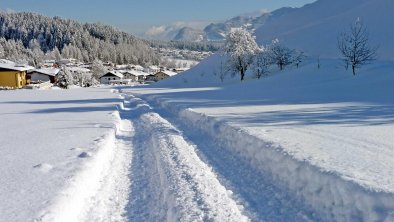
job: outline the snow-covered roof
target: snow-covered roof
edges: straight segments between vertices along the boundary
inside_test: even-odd
[[[109,74],[111,74],[120,78],[123,78],[123,74],[119,72],[115,71],[112,71],[108,72],[102,76],[99,78],[101,78]]]
[[[173,76],[178,74],[178,73],[167,70],[163,70],[165,71],[161,71],[157,73],[163,73],[169,76]]]
[[[15,64],[15,62],[5,59],[0,59],[0,63],[5,64]]]
[[[90,72],[91,70],[86,68],[80,67],[67,67],[68,70],[74,72],[83,72],[87,73],[85,72]]]
[[[24,65],[13,63],[0,63],[0,68],[5,69],[13,70],[18,71],[27,71],[35,68],[33,67],[28,65]]]
[[[44,74],[50,76],[55,76],[59,73],[60,69],[52,68],[40,68],[42,69],[38,69],[30,70],[29,73],[37,72],[38,73]]]
[[[134,65],[131,67],[135,67],[133,68],[142,70],[145,68],[140,65]]]
[[[149,69],[154,70],[156,70],[161,69],[157,66],[149,66]]]
[[[133,70],[129,70],[125,72],[124,73],[124,74],[128,73],[136,76],[145,76],[149,74],[144,72]]]

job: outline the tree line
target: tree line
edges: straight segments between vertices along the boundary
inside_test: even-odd
[[[129,34],[118,30],[111,26],[105,25],[98,23],[91,24],[87,23],[83,24],[72,20],[55,17],[52,18],[33,13],[22,12],[18,13],[14,13],[0,12],[0,56],[4,58],[19,60],[23,59],[34,65],[39,61],[50,58],[54,59],[58,57],[70,58],[70,57],[86,62],[91,62],[96,59],[108,62],[109,61],[119,64],[125,64],[129,63],[145,65],[146,64],[159,64],[160,58],[153,51],[148,43]]]
[[[269,73],[269,69],[272,65],[276,65],[281,70],[290,65],[294,65],[298,68],[300,64],[307,58],[305,54],[302,50],[291,49],[283,44],[277,39],[273,40],[271,44],[264,46],[258,46],[253,35],[244,28],[233,29],[227,36],[223,49],[223,52],[227,59],[225,68],[222,61],[219,74],[221,80],[224,81],[224,75],[229,71],[239,73],[241,81],[244,79],[247,70],[251,69],[257,78],[261,78]],[[363,23],[358,19],[355,23],[350,25],[350,29],[341,33],[338,37],[338,47],[345,69],[351,68],[353,75],[356,75],[356,70],[362,66],[376,59],[378,47],[369,45],[369,35],[367,29]],[[321,66],[319,61],[318,67]]]

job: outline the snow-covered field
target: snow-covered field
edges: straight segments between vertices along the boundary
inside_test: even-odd
[[[90,182],[98,179],[106,166],[102,161],[108,155],[112,155],[111,143],[114,139],[116,118],[113,114],[116,110],[116,105],[119,100],[116,94],[109,93],[109,89],[92,89],[86,90],[76,89],[74,90],[50,90],[46,91],[34,90],[0,91],[0,114],[1,118],[0,131],[0,164],[1,168],[0,183],[0,221],[29,221],[41,214],[46,214],[45,208],[61,201],[76,204],[73,210],[78,210],[80,198],[88,197],[95,188]],[[62,208],[63,212],[68,212],[66,208]]]

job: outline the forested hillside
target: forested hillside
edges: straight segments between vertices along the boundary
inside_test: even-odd
[[[157,64],[160,60],[153,52],[147,43],[127,33],[118,30],[110,26],[96,23],[91,25],[87,23],[83,24],[72,20],[55,17],[52,18],[33,13],[12,13],[0,12],[0,57],[7,58],[13,60],[26,60],[31,63],[35,63],[47,57],[55,58],[61,56],[67,58],[72,57],[87,62],[92,61],[97,58],[103,61],[109,61],[119,63]]]

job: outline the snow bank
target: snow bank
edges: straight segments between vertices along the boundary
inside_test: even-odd
[[[81,206],[80,200],[91,195],[97,186],[95,183],[111,158],[112,152],[112,145],[116,129],[117,119],[113,114],[120,99],[108,89],[89,88],[89,89],[57,90],[24,90],[0,91],[0,113],[1,117],[0,132],[0,166],[2,170],[0,176],[0,218],[9,221],[30,221],[36,218],[62,220],[56,216],[63,216],[67,212],[67,218],[76,218],[78,213],[85,209],[76,209]]]
[[[56,221],[60,222],[62,221],[66,222],[71,221],[81,221],[80,216],[86,213],[89,208],[86,207],[89,199],[94,197],[98,192],[101,186],[100,182],[105,174],[109,169],[113,160],[115,151],[114,147],[115,145],[115,131],[103,137],[101,141],[97,143],[97,150],[85,156],[86,152],[81,153],[80,158],[84,158],[84,162],[77,171],[76,175],[69,179],[64,186],[63,191],[55,197],[49,207],[41,212],[36,220],[39,221]]]
[[[333,172],[328,172],[316,166],[310,165],[307,161],[303,162],[296,159],[287,153],[286,149],[276,144],[264,141],[257,137],[251,135],[240,128],[234,127],[210,117],[194,111],[191,109],[187,109],[180,112],[179,116],[192,125],[207,133],[228,146],[230,152],[237,153],[241,157],[249,161],[251,165],[271,176],[274,182],[294,194],[308,205],[324,218],[328,221],[389,221],[393,219],[392,211],[394,208],[394,193],[377,192],[369,190],[353,182],[344,180],[341,176]]]

